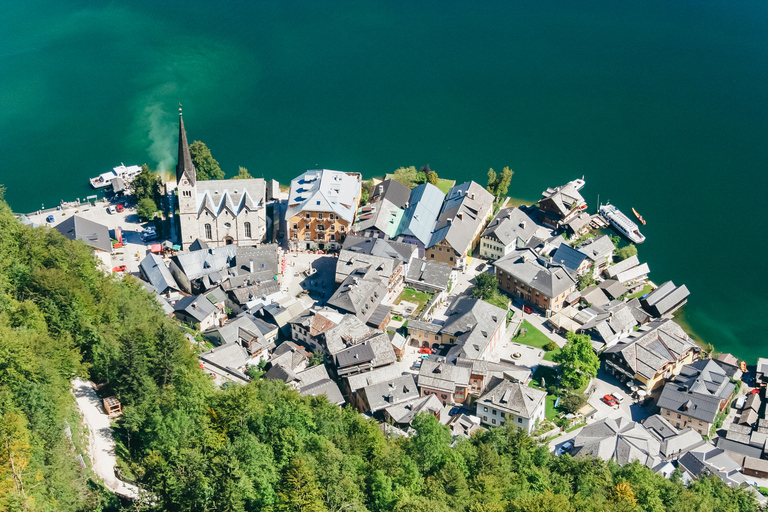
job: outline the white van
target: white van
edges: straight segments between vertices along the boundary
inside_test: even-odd
[[[610,395],[620,404],[623,402],[624,398],[622,394],[618,392],[614,392]]]

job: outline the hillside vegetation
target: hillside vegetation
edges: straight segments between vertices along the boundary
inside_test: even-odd
[[[339,409],[321,398],[301,397],[278,381],[260,381],[216,391],[198,364],[182,333],[133,278],[122,280],[99,272],[86,246],[65,240],[56,230],[24,227],[16,222],[6,204],[0,201],[0,464],[0,510],[83,511],[106,510],[231,511],[560,511],[756,511],[756,504],[744,490],[727,488],[718,478],[701,479],[687,489],[675,476],[669,481],[634,463],[623,467],[597,460],[554,457],[516,429],[494,429],[450,447],[449,432],[430,415],[419,416],[413,424],[417,434],[409,439],[392,439],[351,408]],[[125,449],[124,462],[140,486],[148,490],[153,505],[123,503],[89,479],[90,471],[81,471],[75,455],[82,452],[84,433],[77,416],[68,382],[76,375],[106,384],[125,405],[118,432]]]

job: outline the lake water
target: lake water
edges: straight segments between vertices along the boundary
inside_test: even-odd
[[[29,211],[90,194],[86,180],[122,162],[169,170],[175,165],[178,102],[183,103],[189,140],[203,140],[230,176],[242,165],[254,175],[287,181],[309,168],[323,167],[380,176],[400,166],[428,164],[442,176],[485,183],[488,167],[515,169],[510,195],[535,201],[542,190],[584,175],[588,185],[582,190],[591,207],[609,200],[628,213],[634,205],[648,220],[639,258],[650,263],[652,280],[687,285],[693,294],[684,313],[693,330],[707,341],[750,361],[765,354],[760,315],[768,309],[765,293],[766,214],[764,209],[768,158],[768,3],[760,1],[526,2],[499,1],[475,2],[308,1],[264,2],[68,2],[8,0],[0,25],[0,132],[5,147],[0,152],[0,180],[15,211]]]

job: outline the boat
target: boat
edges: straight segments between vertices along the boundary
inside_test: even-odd
[[[602,216],[606,218],[615,229],[635,244],[642,244],[645,240],[645,236],[640,233],[638,226],[613,205],[607,204],[600,206],[599,211]]]
[[[633,206],[632,209],[632,210],[635,215],[640,222],[644,225],[646,224],[646,222],[642,216],[642,214],[641,216]]]
[[[122,179],[124,185],[128,185],[135,177],[139,175],[141,171],[141,167],[136,165],[127,167],[121,162],[121,166],[114,167],[112,171],[104,173],[96,177],[89,180],[92,187],[97,189],[106,187],[112,184],[112,180],[116,178]]]

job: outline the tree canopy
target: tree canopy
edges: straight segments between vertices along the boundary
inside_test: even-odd
[[[150,197],[145,197],[140,199],[137,206],[137,214],[142,222],[146,222],[151,221],[155,216],[158,209],[156,204]]]
[[[508,167],[504,167],[500,175],[495,172],[491,167],[488,172],[488,177],[487,190],[499,200],[507,195],[509,186],[514,172]]]
[[[241,166],[239,169],[238,174],[232,177],[231,179],[252,179],[253,177],[248,171],[247,169]]]
[[[211,152],[204,142],[198,141],[194,141],[189,147],[192,160],[196,170],[196,176],[197,180],[220,180],[225,178],[225,174],[221,169],[218,162],[212,156]]]
[[[568,389],[577,389],[586,386],[590,380],[596,376],[600,365],[600,361],[593,349],[588,335],[569,332],[566,335],[567,342],[565,346],[555,358],[556,362],[560,363],[561,373],[561,384]]]
[[[478,274],[475,278],[475,286],[472,291],[472,297],[484,300],[489,303],[506,310],[508,309],[509,299],[498,290],[498,280],[493,274],[485,273],[486,272]]]
[[[615,262],[619,262],[631,257],[632,256],[637,256],[638,252],[636,245],[630,244],[616,250],[614,257]]]
[[[159,175],[155,174],[145,163],[141,168],[141,172],[134,178],[129,187],[134,201],[139,202],[143,199],[151,199],[155,204],[155,210],[157,210],[157,204],[159,204],[161,199],[161,191],[162,181]]]

